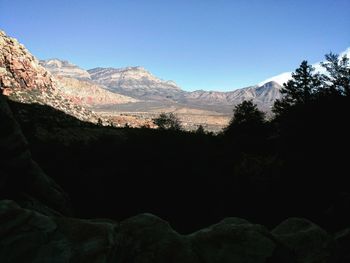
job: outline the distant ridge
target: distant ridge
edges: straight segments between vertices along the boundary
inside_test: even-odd
[[[57,75],[64,77],[69,77],[78,79],[87,80],[91,79],[90,74],[85,70],[84,70],[77,66],[67,61],[55,58],[55,59],[44,60],[40,60],[40,65],[41,65],[51,72],[52,74]]]
[[[184,104],[190,107],[200,106],[202,109],[206,106],[222,106],[235,105],[245,100],[251,99],[256,103],[264,110],[269,110],[276,99],[280,98],[279,91],[281,87],[278,83],[273,81],[259,85],[236,90],[229,92],[206,91],[200,90],[192,92],[187,92],[178,87],[174,81],[165,81],[156,77],[142,67],[126,67],[124,68],[97,68],[88,70],[93,81],[107,87],[111,91],[116,92],[142,100],[161,101],[165,101]]]
[[[139,100],[119,94],[108,91],[107,88],[100,85],[92,81],[89,72],[65,60],[61,60],[57,59],[40,60],[40,64],[53,74],[58,82],[57,85],[62,93],[71,98],[75,101],[75,103],[83,105],[89,108],[93,108],[96,106],[114,104],[133,103]]]

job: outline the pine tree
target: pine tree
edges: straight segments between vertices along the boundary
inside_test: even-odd
[[[323,74],[322,79],[325,85],[323,91],[327,94],[333,94],[346,96],[350,96],[350,65],[349,58],[345,55],[339,59],[339,55],[330,53],[325,56],[327,61],[320,64],[326,69],[328,74]]]
[[[281,100],[277,100],[274,105],[273,112],[277,114],[280,114],[291,106],[297,104],[304,104],[314,100],[322,85],[321,77],[318,73],[314,73],[315,68],[309,65],[307,61],[303,61],[300,66],[296,71],[292,73],[292,79],[286,83],[285,82],[281,91],[283,97]]]
[[[265,114],[256,107],[258,106],[250,100],[249,101],[245,101],[235,106],[234,110],[234,115],[229,124],[224,131],[226,134],[235,133],[242,133],[240,132],[247,133],[253,133],[262,128],[265,122]]]

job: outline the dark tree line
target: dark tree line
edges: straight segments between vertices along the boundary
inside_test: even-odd
[[[306,61],[303,61],[299,67],[292,73],[292,77],[288,82],[283,84],[281,91],[283,98],[274,102],[273,110],[275,117],[274,121],[284,114],[287,114],[294,107],[298,107],[301,105],[306,105],[321,101],[325,99],[347,98],[350,94],[350,69],[349,58],[345,55],[340,58],[337,54],[330,53],[325,56],[326,60],[320,64],[327,72],[323,74],[315,72],[315,68]],[[244,101],[234,108],[234,115],[228,127],[225,128],[224,133],[228,134],[238,129],[242,129],[247,132],[263,125],[265,121],[265,114],[258,110],[257,106],[251,101]]]

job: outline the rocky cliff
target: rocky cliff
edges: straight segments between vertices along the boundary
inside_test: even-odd
[[[45,68],[39,65],[39,61],[21,44],[16,39],[9,37],[2,31],[0,31],[0,84],[2,93],[7,96],[12,100],[24,103],[36,103],[51,106],[73,116],[85,121],[93,122],[97,122],[98,117],[90,111],[75,103],[72,99],[61,92],[55,79]]]
[[[97,68],[88,70],[93,81],[97,83],[105,86],[111,91],[119,93],[143,100],[170,100],[184,92],[172,81],[166,81],[158,78],[142,67],[127,67],[125,68]]]

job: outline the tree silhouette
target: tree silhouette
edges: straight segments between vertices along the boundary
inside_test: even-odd
[[[321,63],[322,67],[323,67],[327,70],[328,74],[322,74],[322,78],[324,85],[323,91],[327,94],[339,95],[348,96],[350,95],[350,67],[349,58],[345,55],[339,59],[339,55],[331,53],[325,55],[326,61]]]
[[[201,125],[199,125],[196,131],[196,134],[205,134],[205,131],[203,126]]]
[[[166,130],[180,130],[182,129],[181,122],[177,116],[173,113],[161,113],[159,116],[159,117],[153,119],[153,123],[157,125],[159,129]]]
[[[227,135],[228,134],[236,132],[240,133],[243,132],[243,133],[258,132],[254,129],[260,129],[264,125],[265,121],[265,114],[256,107],[258,106],[250,100],[249,101],[245,101],[235,106],[234,110],[234,114],[229,124],[224,131]]]
[[[283,88],[281,90],[283,97],[281,100],[277,100],[274,105],[273,112],[278,115],[282,113],[291,106],[297,104],[304,104],[309,102],[315,98],[318,92],[321,87],[322,83],[320,74],[314,73],[315,69],[312,65],[309,65],[307,61],[303,61],[300,66],[296,71],[292,73],[292,79],[287,82],[283,84]]]

